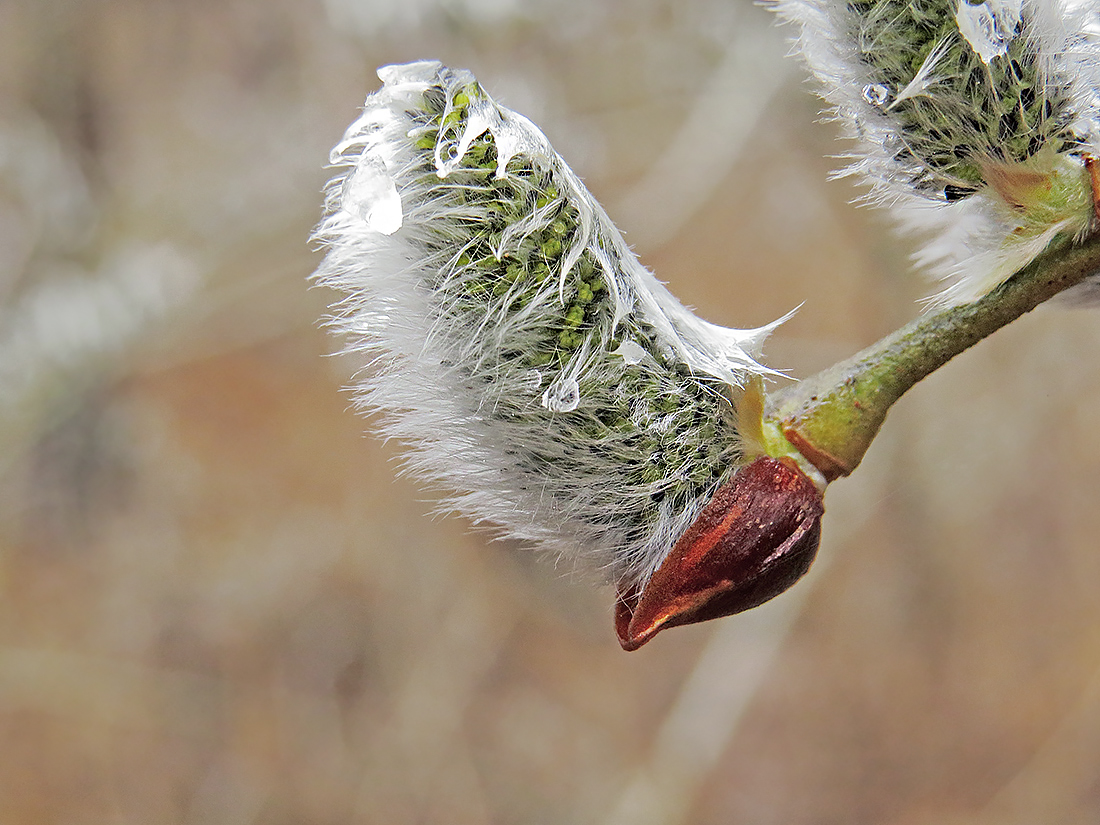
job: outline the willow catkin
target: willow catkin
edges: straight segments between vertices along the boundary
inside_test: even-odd
[[[735,408],[746,381],[769,372],[755,360],[759,346],[772,327],[744,331],[716,327],[691,314],[638,262],[602,209],[531,121],[494,103],[469,73],[424,62],[380,69],[383,87],[367,99],[364,110],[331,154],[336,174],[327,188],[326,215],[315,234],[328,250],[315,278],[343,294],[330,321],[352,351],[368,358],[353,390],[361,408],[381,412],[381,430],[406,445],[406,470],[447,490],[446,505],[584,568],[594,568],[626,588],[643,584],[714,493],[746,460]]]
[[[942,303],[966,303],[986,293],[1036,257],[1059,233],[1080,237],[1094,227],[1093,191],[1085,160],[1100,152],[1100,6],[1093,0],[874,0],[772,0],[778,13],[799,25],[797,45],[834,112],[856,144],[846,171],[870,185],[870,200],[891,206],[903,226],[927,239],[916,259],[946,283],[937,300]]]

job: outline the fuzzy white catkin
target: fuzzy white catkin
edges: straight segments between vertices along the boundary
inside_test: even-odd
[[[1093,228],[1093,197],[1084,159],[1100,153],[1100,4],[1093,0],[787,0],[771,0],[777,12],[798,25],[797,46],[819,84],[820,91],[857,145],[845,174],[855,174],[870,185],[870,200],[891,206],[902,227],[927,239],[916,260],[947,284],[936,300],[946,304],[971,302],[998,285],[1040,253],[1059,234],[1080,237]]]
[[[362,409],[380,412],[381,431],[405,444],[406,470],[452,492],[445,505],[584,568],[601,570],[612,581],[643,584],[718,487],[730,478],[744,458],[734,405],[747,379],[770,372],[756,361],[759,346],[772,327],[743,331],[716,327],[693,316],[639,263],[601,208],[530,120],[493,103],[469,73],[424,62],[380,69],[383,88],[368,97],[363,112],[331,154],[338,171],[327,188],[326,214],[315,235],[328,248],[316,280],[343,293],[330,322],[346,339],[346,350],[369,358],[353,390]]]

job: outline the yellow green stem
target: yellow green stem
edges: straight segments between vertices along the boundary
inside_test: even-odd
[[[1079,244],[1065,237],[1056,239],[1044,253],[1003,284],[973,303],[936,310],[920,317],[856,355],[797,384],[780,389],[767,398],[763,416],[765,431],[778,432],[829,480],[849,474],[858,465],[881,426],[890,407],[914,384],[983,338],[1100,269],[1100,236],[1096,235]]]

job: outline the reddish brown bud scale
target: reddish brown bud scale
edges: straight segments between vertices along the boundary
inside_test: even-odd
[[[1084,158],[1085,167],[1089,175],[1093,203],[1094,217],[1097,221],[1100,221],[1100,162],[1095,158],[1090,155],[1085,155]]]
[[[784,435],[787,439],[809,463],[821,472],[827,483],[850,474],[855,465],[820,448],[793,427],[789,427],[784,430]],[[862,406],[859,401],[852,401],[853,405],[857,410],[861,410]]]
[[[662,629],[732,615],[759,605],[787,590],[811,567],[820,539],[820,522],[824,511],[822,492],[788,459],[761,457],[741,469],[707,504],[642,590],[620,591],[614,623],[621,646],[628,651],[639,648]]]

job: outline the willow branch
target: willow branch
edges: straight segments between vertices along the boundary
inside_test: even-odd
[[[848,474],[857,467],[893,404],[916,383],[977,342],[1100,269],[1100,236],[1095,235],[1077,245],[1067,238],[1058,239],[1042,255],[1003,284],[973,303],[936,310],[920,317],[847,360],[768,396],[764,417],[765,427],[777,431],[829,480]]]

